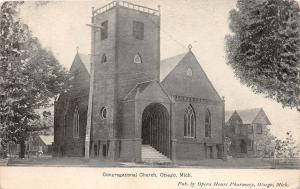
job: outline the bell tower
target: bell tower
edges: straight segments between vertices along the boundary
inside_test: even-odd
[[[120,103],[129,92],[139,83],[152,80],[159,81],[160,69],[160,11],[126,2],[122,1],[114,1],[100,8],[92,11],[91,38],[91,71],[89,104],[86,139],[85,156],[90,156],[115,160],[118,153],[118,138],[123,137],[118,134],[118,128],[122,126],[118,119],[118,114],[120,107]]]

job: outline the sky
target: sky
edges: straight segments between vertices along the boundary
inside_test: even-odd
[[[225,109],[228,110],[254,108],[263,108],[272,123],[270,127],[272,133],[281,139],[287,131],[291,131],[296,139],[300,137],[300,113],[295,110],[284,108],[279,104],[274,101],[265,98],[260,94],[255,94],[248,88],[240,83],[240,81],[234,76],[233,71],[226,63],[224,47],[224,37],[231,32],[228,27],[229,21],[228,19],[230,10],[235,8],[236,0],[128,0],[129,2],[157,9],[159,4],[161,8],[161,59],[162,59],[189,51],[187,45],[192,44],[192,50],[204,70],[218,92],[221,96],[225,96]],[[32,31],[34,36],[38,37],[44,47],[52,50],[57,59],[67,68],[70,68],[78,46],[80,53],[90,54],[90,28],[85,25],[90,23],[91,11],[91,7],[98,8],[112,1],[109,0],[98,0],[96,1],[55,1],[42,6],[37,6],[32,2],[26,2],[21,11],[21,17],[24,22],[28,24]]]

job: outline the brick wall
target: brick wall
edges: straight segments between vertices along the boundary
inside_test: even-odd
[[[222,103],[218,103],[214,102],[206,104],[207,103],[184,102],[180,101],[176,101],[175,110],[175,120],[174,125],[175,123],[177,144],[176,155],[177,159],[185,160],[188,159],[192,160],[203,159],[206,157],[205,152],[204,143],[216,147],[216,144],[223,144],[222,139],[222,123],[223,107]],[[184,138],[184,121],[183,117],[186,109],[190,104],[193,108],[196,116],[196,134],[195,138]],[[208,109],[211,116],[211,138],[205,137],[205,114]]]
[[[159,70],[160,58],[159,53],[160,45],[159,40],[160,34],[159,25],[160,25],[158,16],[151,15],[147,13],[144,13],[122,7],[120,7],[119,12],[118,28],[119,32],[118,33],[117,43],[118,51],[118,98],[123,99],[128,92],[135,87],[136,84],[142,82],[152,80],[159,80]],[[144,26],[144,40],[137,39],[133,36],[133,21],[143,22]],[[133,62],[134,57],[138,52],[141,56],[142,60],[142,64],[137,64]]]

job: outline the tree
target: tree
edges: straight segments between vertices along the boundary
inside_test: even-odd
[[[230,27],[232,34],[225,36],[225,48],[227,56],[227,64],[233,68],[236,77],[240,79],[241,83],[251,88],[254,92],[263,94],[267,97],[281,103],[283,107],[288,107],[295,108],[300,112],[300,34],[300,21],[299,6],[295,0],[238,0],[237,4],[237,8],[230,11]]]
[[[31,135],[40,135],[38,134],[47,135],[54,135],[54,116],[50,113],[52,112],[47,111],[43,111],[42,114],[39,119],[34,120],[33,122],[34,128],[30,134]]]
[[[256,140],[256,144],[257,148],[261,150],[261,154],[257,154],[257,156],[261,157],[265,157],[267,154],[270,158],[274,152],[275,146],[275,139],[276,137],[271,134],[270,129],[271,128],[266,127],[265,131],[263,133],[262,137],[260,137]]]
[[[294,141],[293,136],[290,130],[286,134],[286,138],[282,140],[276,138],[275,145],[276,158],[284,158],[282,159],[294,158],[299,153],[297,147],[295,140]]]
[[[57,97],[58,94],[68,88],[69,75],[49,50],[43,49],[37,38],[33,37],[31,32],[26,24],[22,23],[18,16],[18,8],[23,2],[5,2],[1,5],[0,20],[0,107],[0,132],[1,144],[4,148],[10,142],[21,144],[21,151],[20,156],[24,158],[25,141],[31,131],[35,130],[35,126],[34,121],[39,119],[37,109],[51,105],[51,99]]]

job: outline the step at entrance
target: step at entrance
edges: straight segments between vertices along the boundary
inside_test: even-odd
[[[168,158],[152,147],[153,146],[147,145],[142,145],[142,161],[148,163],[171,163],[172,161]]]

